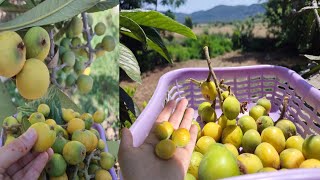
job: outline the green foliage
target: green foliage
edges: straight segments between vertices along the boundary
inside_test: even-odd
[[[237,23],[235,25],[235,29],[232,35],[233,48],[236,49],[242,48],[242,49],[246,50],[246,49],[253,41],[253,31],[255,22],[253,17],[243,22]]]
[[[192,20],[190,16],[186,16],[188,17],[185,17],[185,20],[184,24],[191,29],[193,28],[193,25]]]

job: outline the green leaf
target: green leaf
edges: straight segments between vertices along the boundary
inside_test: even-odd
[[[114,157],[118,158],[119,143],[118,141],[107,141],[108,152],[109,151],[113,156],[114,154]]]
[[[140,42],[142,42],[144,46],[147,44],[147,38],[145,33],[141,27],[135,22],[129,18],[121,15],[119,17],[120,23],[120,27],[123,27],[127,29],[132,33],[138,38]]]
[[[2,5],[0,2],[0,9],[5,12],[16,13],[23,13],[34,7],[34,6],[30,0],[25,4],[21,5],[17,5],[13,4],[8,1],[3,2]]]
[[[55,86],[53,87],[56,89],[58,98],[59,98],[61,105],[62,108],[70,109],[74,109],[72,110],[79,112],[81,114],[85,112],[77,106],[67,95],[58,88]]]
[[[148,47],[149,47],[157,52],[162,56],[169,62],[172,63],[172,60],[170,55],[168,51],[165,46],[160,44],[160,45],[148,38],[148,36],[152,36],[149,34],[147,34],[147,43]],[[126,31],[121,31],[121,33],[125,35],[135,39],[138,40],[139,40],[133,33]],[[162,40],[162,39],[158,41],[159,42],[163,41]],[[157,38],[153,37],[154,40]]]
[[[309,55],[305,54],[304,56],[310,60],[317,61],[319,61],[320,60],[320,56]]]
[[[119,1],[117,0],[104,0],[100,2],[88,10],[86,11],[89,13],[91,13],[101,11],[107,10],[112,8],[118,5],[119,3]]]
[[[146,10],[137,9],[135,10],[122,10],[119,14],[129,18],[136,22],[136,23],[140,25],[152,27],[177,33],[193,39],[196,39],[196,35],[193,33],[191,29],[186,26],[175,21],[169,17],[166,16],[159,12]]]
[[[6,0],[0,0],[0,4],[1,4]]]
[[[0,24],[0,31],[11,30],[18,30],[29,27],[36,26],[41,26],[51,24],[69,19],[77,15],[82,12],[83,12],[97,4],[101,0],[62,0],[56,1],[50,0],[46,0],[35,7],[26,12],[22,14],[16,18],[10,21]]]
[[[11,98],[6,88],[0,78],[0,128],[5,117],[13,115],[16,113],[16,108],[13,104],[11,100]]]
[[[119,64],[120,68],[122,68],[131,79],[139,83],[141,83],[142,82],[141,78],[140,74],[141,76],[140,68],[138,62],[135,57],[131,50],[124,45],[122,44],[120,44],[120,50]]]

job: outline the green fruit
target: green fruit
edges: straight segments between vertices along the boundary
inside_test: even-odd
[[[100,157],[100,165],[103,169],[108,170],[113,167],[116,161],[115,157],[110,153],[108,152],[101,152]]]
[[[36,113],[32,113],[29,118],[30,119],[28,119],[31,124],[34,124],[38,122],[45,122],[45,118],[43,114],[39,112],[34,112]]]
[[[55,153],[62,154],[63,150],[64,147],[67,142],[69,142],[69,140],[65,139],[63,136],[59,135],[56,137],[56,139],[54,143],[51,148],[52,148]]]
[[[107,51],[109,52],[114,50],[114,49],[116,45],[114,38],[112,36],[106,35],[103,39],[101,43],[102,44],[102,48]]]
[[[256,121],[258,130],[260,133],[265,129],[269,127],[274,126],[274,124],[273,119],[269,116],[263,116],[259,117]]]
[[[196,180],[196,178],[191,174],[187,173],[185,177],[184,176],[184,180]]]
[[[230,125],[232,126],[228,126],[223,130],[222,135],[222,142],[223,144],[228,143],[233,144],[236,148],[240,149],[238,148],[240,147],[242,142],[243,134],[240,127],[235,125]]]
[[[19,123],[21,123],[23,118],[23,114],[20,110],[20,113],[19,111],[16,118]]]
[[[83,24],[82,20],[78,17],[73,17],[71,21],[70,22],[69,26],[67,30],[67,35],[70,39],[71,38],[75,37],[81,34],[83,30]]]
[[[29,29],[25,35],[23,40],[25,44],[27,53],[26,52],[27,58],[27,59],[32,58],[38,59],[39,60],[44,61],[48,54],[50,49],[50,39],[49,35],[47,31],[41,27],[31,27],[33,28]]]
[[[206,106],[202,111],[201,114],[201,120],[205,122],[215,122],[217,119],[216,113],[214,109],[210,106]]]
[[[75,63],[75,55],[72,51],[68,51],[64,53],[61,58],[63,63],[66,64],[66,67],[73,67]]]
[[[202,113],[205,108],[211,106],[211,103],[207,102],[202,102],[198,107],[198,114],[200,117]]]
[[[86,94],[90,92],[92,88],[93,84],[93,80],[89,75],[85,75],[83,74],[79,76],[77,80],[77,83],[78,89],[82,94]]]
[[[269,100],[265,97],[261,98],[257,101],[257,103],[256,104],[261,106],[265,108],[268,114],[270,112],[271,108],[271,104],[270,100]]]
[[[252,129],[257,130],[257,126],[256,122],[252,117],[248,115],[246,115],[242,116],[238,121],[238,124],[240,127],[243,133],[244,133],[249,130]]]
[[[302,147],[302,152],[305,158],[308,159],[315,159],[320,160],[320,136],[318,135],[309,135],[304,141]]]
[[[0,55],[1,53],[0,60],[0,76],[3,76],[7,78],[10,78],[18,74],[22,69],[25,63],[26,59],[26,48],[24,43],[20,36],[15,32],[11,31],[3,31],[5,32],[0,32]]]
[[[218,124],[220,125],[222,130],[226,127],[232,125],[236,125],[237,122],[236,119],[230,120],[229,121],[223,113],[218,119]]]
[[[101,169],[100,169],[96,171],[95,176],[95,180],[112,180],[112,177],[108,171]]]
[[[72,86],[76,83],[77,77],[74,73],[69,74],[66,78],[66,81],[65,82],[67,87],[71,87]]]
[[[261,138],[259,133],[255,130],[251,129],[252,130],[248,130],[244,135],[242,139],[242,143],[243,151],[247,153],[254,153],[254,152],[256,148],[261,142]]]
[[[49,176],[55,176],[53,177],[61,176],[65,173],[67,166],[67,164],[64,159],[62,155],[55,153],[51,158],[46,165],[45,169]]]
[[[100,36],[104,34],[106,30],[106,27],[104,23],[100,22],[96,24],[94,28],[94,33],[95,31],[96,35]]]
[[[85,65],[83,61],[77,60],[76,61],[74,67],[74,73],[75,71],[78,75],[83,73],[84,69],[85,69]]]
[[[252,118],[253,117],[256,121],[259,117],[267,115],[267,113],[266,109],[262,106],[258,105],[256,105],[252,107],[249,112],[249,114]]]
[[[63,38],[60,42],[60,46],[64,47],[66,51],[67,50],[70,50],[71,42],[72,41],[68,38]]]
[[[223,111],[224,115],[228,118],[227,119],[231,120],[236,119],[240,112],[240,102],[233,96],[229,96],[224,100],[223,105]]]
[[[98,131],[96,129],[92,128],[91,127],[90,131],[97,136],[98,139],[100,139],[100,135]]]
[[[214,101],[212,100],[216,99],[217,93],[218,95],[216,88],[215,83],[211,81],[209,82],[206,81],[202,82],[200,86],[201,90],[201,92],[204,98],[209,101]]]
[[[297,134],[297,130],[295,125],[292,121],[285,119],[281,119],[283,120],[278,121],[275,126],[281,129],[286,139],[288,139],[288,138]]]
[[[285,148],[285,138],[282,132],[279,128],[272,126],[273,127],[269,127],[263,130],[261,134],[261,138],[262,142],[267,142],[273,146],[277,151],[279,153],[281,153]]]
[[[88,14],[87,15],[87,22],[89,26],[92,26],[93,24],[93,19],[92,15]]]
[[[88,130],[77,130],[72,133],[72,138],[70,138],[74,141],[77,141],[82,143],[86,148],[86,152],[88,152],[92,150],[93,149],[92,144],[93,146],[94,139],[92,138],[96,138],[97,139],[95,135]]]
[[[205,154],[200,164],[199,169],[198,176],[199,174],[199,180],[209,180],[220,179],[235,176],[240,175],[240,171],[238,165],[237,166],[237,161],[230,151],[227,150],[222,144],[216,143],[212,145],[211,145],[208,152]]]
[[[73,47],[77,47],[81,45],[82,43],[80,38],[78,37],[74,37],[76,38],[72,38],[71,43],[71,44]]]
[[[63,149],[63,156],[67,163],[72,165],[76,165],[83,161],[85,159],[86,153],[86,147],[81,143],[77,141],[71,141],[67,143],[66,143]]]
[[[50,107],[46,104],[40,104],[37,109],[38,112],[43,114],[45,116],[43,117],[48,117],[50,113]]]
[[[54,129],[56,133],[56,135],[61,135],[66,139],[70,138],[68,136],[68,135],[67,131],[59,125],[56,125],[54,128]]]
[[[105,148],[105,142],[101,139],[99,139],[97,148],[100,150],[104,150]]]
[[[225,91],[220,95],[222,96],[222,100],[225,100],[229,95],[229,91]]]
[[[93,124],[94,120],[93,122],[93,118],[92,115],[88,113],[85,113],[80,116],[80,117],[85,123],[85,129],[88,129],[89,130]]]
[[[88,172],[90,174],[95,174],[96,171],[102,168],[96,164],[92,163],[89,165]]]
[[[106,115],[103,110],[97,110],[93,115],[93,119],[95,123],[101,123],[105,120],[106,116]]]
[[[259,170],[263,168],[263,165],[260,159],[256,155],[248,153],[243,153],[238,156],[237,159],[239,163],[241,168],[240,168],[242,173],[245,174],[250,174],[258,172]]]
[[[200,163],[203,157],[203,155],[199,152],[194,151],[192,154],[190,162],[188,169],[188,173],[192,174],[195,178],[198,178],[198,171]]]

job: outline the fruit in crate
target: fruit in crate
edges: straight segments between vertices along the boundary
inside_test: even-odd
[[[259,117],[267,115],[267,111],[266,110],[263,106],[259,105],[256,105],[252,107],[249,112],[249,115],[255,119],[256,121]]]
[[[227,118],[228,119],[230,120],[235,119],[237,118],[240,112],[240,102],[235,98],[237,97],[232,96],[228,96],[223,102],[223,108],[222,110],[224,114]]]
[[[258,156],[257,156],[253,154],[248,153],[244,153],[238,156],[237,155],[237,159],[240,165],[240,169],[243,174],[250,174],[258,172],[259,170],[263,168],[263,165],[261,161]]]
[[[261,98],[257,101],[257,103],[256,104],[261,106],[265,108],[267,113],[269,113],[271,109],[271,101],[269,100],[265,97]]]
[[[256,121],[257,124],[257,128],[260,133],[265,129],[268,127],[273,126],[274,126],[274,124],[273,119],[269,116],[260,116]]]
[[[302,152],[306,159],[316,159],[320,160],[320,136],[318,135],[309,135],[304,141],[302,147]]]
[[[261,138],[262,142],[266,142],[270,144],[276,149],[279,154],[285,149],[285,138],[281,130],[282,129],[280,129],[276,127],[269,127],[265,129],[264,129],[261,134]]]
[[[216,113],[214,109],[210,106],[205,106],[200,115],[201,116],[201,120],[208,123],[209,122],[215,122],[217,119]]]
[[[216,97],[218,93],[217,94],[216,84],[215,86],[214,82],[210,81],[205,81],[200,84],[201,92],[204,98],[209,101],[213,101]]]
[[[297,132],[296,127],[292,121],[286,119],[282,119],[277,122],[275,126],[279,128],[280,128],[284,135],[286,139],[287,139],[292,136],[296,135]]]

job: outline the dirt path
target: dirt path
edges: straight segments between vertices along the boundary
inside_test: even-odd
[[[307,63],[305,59],[302,57],[293,56],[291,57],[286,54],[276,52],[268,53],[243,53],[236,51],[212,59],[213,65],[216,67],[244,66],[264,64],[280,65],[283,66],[290,67],[302,65]],[[142,74],[142,82],[141,86],[136,83],[125,81],[121,82],[120,85],[122,87],[130,86],[131,87],[136,87],[136,92],[134,96],[134,100],[138,105],[141,108],[144,101],[147,101],[151,98],[160,77],[165,73],[176,69],[188,67],[207,67],[206,61],[202,60],[189,60],[191,61],[180,62],[169,66],[158,68],[153,71]],[[320,76],[317,76],[315,80],[313,80],[313,84],[319,84]]]

